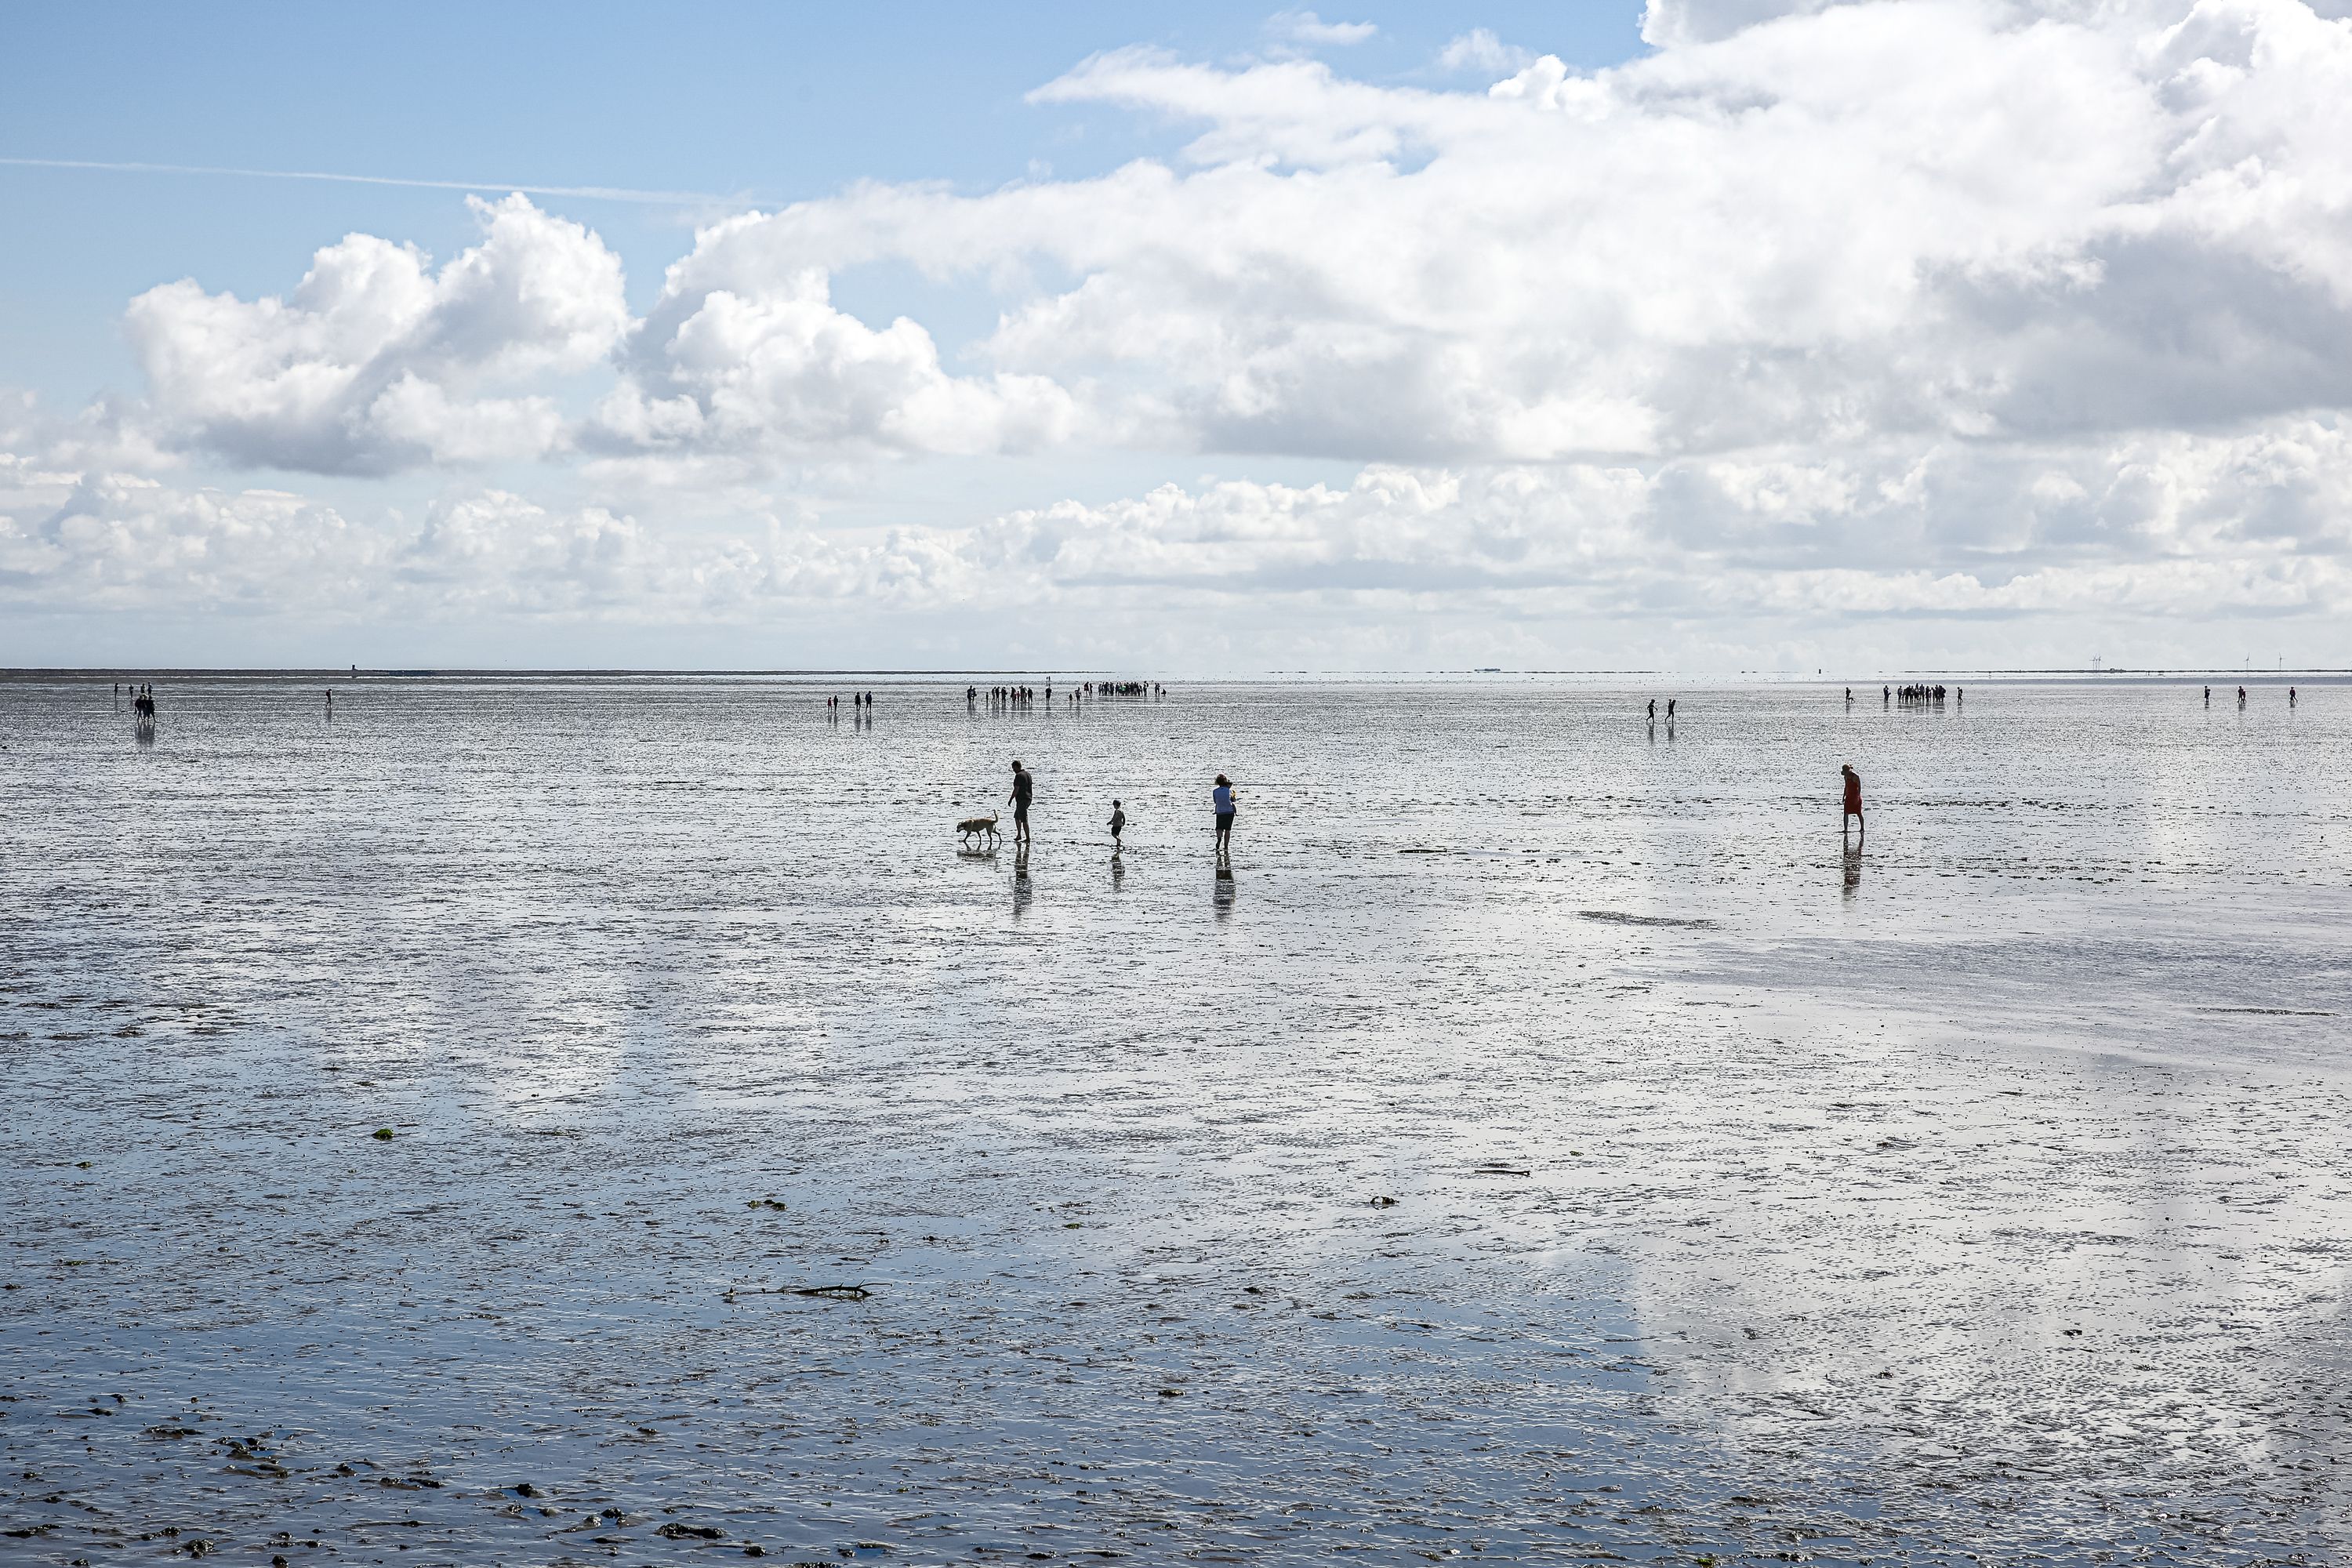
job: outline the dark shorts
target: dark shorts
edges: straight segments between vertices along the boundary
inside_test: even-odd
[[[1219,832],[1229,832],[1234,825],[1236,813],[1223,813],[1216,815],[1216,825]]]
[[[1013,820],[1017,823],[1025,823],[1029,814],[1029,808],[1027,803],[1019,803],[1014,806]]]

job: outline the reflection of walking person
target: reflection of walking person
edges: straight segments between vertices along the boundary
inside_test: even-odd
[[[1852,816],[1863,835],[1866,836],[1866,823],[1864,817],[1861,780],[1850,764],[1843,764],[1841,769],[1843,781],[1843,795],[1842,817],[1842,837],[1845,830],[1845,816]]]
[[[1029,815],[1034,789],[1034,777],[1016,758],[1013,763],[1013,781],[1008,802],[1013,806],[1016,843],[1026,843],[1030,837]]]
[[[1220,854],[1229,850],[1231,835],[1237,812],[1233,786],[1228,777],[1221,773],[1216,775],[1213,796],[1215,817],[1215,846]]]

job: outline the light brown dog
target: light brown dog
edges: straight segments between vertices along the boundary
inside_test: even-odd
[[[968,843],[973,838],[983,835],[992,843],[999,837],[996,815],[992,813],[985,817],[976,816],[964,819],[959,824],[958,832],[962,840]]]

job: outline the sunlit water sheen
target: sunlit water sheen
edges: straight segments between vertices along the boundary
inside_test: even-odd
[[[765,1554],[793,1560],[1420,1561],[2329,1562],[2352,1541],[2346,1275],[2352,1259],[2352,690],[2219,688],[1979,684],[1938,713],[1816,687],[1685,689],[1675,729],[1641,722],[1649,690],[1541,683],[1179,686],[1167,700],[968,715],[961,686],[881,684],[871,728],[820,706],[847,683],[569,679],[341,681],[331,728],[314,680],[168,680],[152,745],[100,681],[0,681],[0,1057],[9,1104],[0,1325],[0,1561],[183,1560],[591,1563]],[[960,855],[952,823],[1003,799],[1013,755],[1040,775],[1034,851]],[[1207,786],[1221,769],[1244,786],[1229,879],[1210,855]],[[1852,761],[1868,790],[1867,848],[1840,850],[1837,764]],[[1101,826],[1118,795],[1133,821],[1118,862]]]

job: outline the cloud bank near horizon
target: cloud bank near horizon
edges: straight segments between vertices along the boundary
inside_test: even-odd
[[[1446,647],[1589,647],[1603,624],[1704,625],[1727,650],[1884,619],[1979,620],[1987,648],[2088,619],[2147,626],[2311,617],[2317,651],[2347,603],[2352,378],[2352,23],[2296,0],[1651,1],[1645,58],[1589,76],[1473,30],[1431,68],[1500,73],[1476,88],[1370,83],[1302,50],[1346,50],[1360,26],[1286,12],[1268,58],[1209,65],[1139,48],[1094,57],[1031,94],[1035,104],[1110,106],[1177,130],[1181,150],[1085,179],[1036,178],[982,194],[880,183],[705,226],[636,315],[617,258],[593,231],[519,195],[475,203],[478,241],[438,267],[410,244],[359,234],[321,250],[286,294],[245,300],[184,279],[141,293],[123,318],[144,387],[72,416],[0,412],[0,599],[54,616],[130,611],[163,595],[237,616],[769,625],[811,605],[937,620],[1011,611],[1087,627],[1213,622],[1235,649],[1309,626],[1335,654],[1393,648],[1400,617],[1447,622]],[[1086,504],[1063,498],[880,533],[835,526],[801,479],[984,458],[1110,454],[1348,464],[1352,483],[1298,487],[1242,479]],[[988,300],[992,326],[950,352],[910,315],[877,324],[837,305],[835,281],[879,267]],[[322,501],[278,476],[348,487],[404,475],[444,491],[421,518]],[[254,474],[268,486],[199,488],[174,471],[193,464]]]

